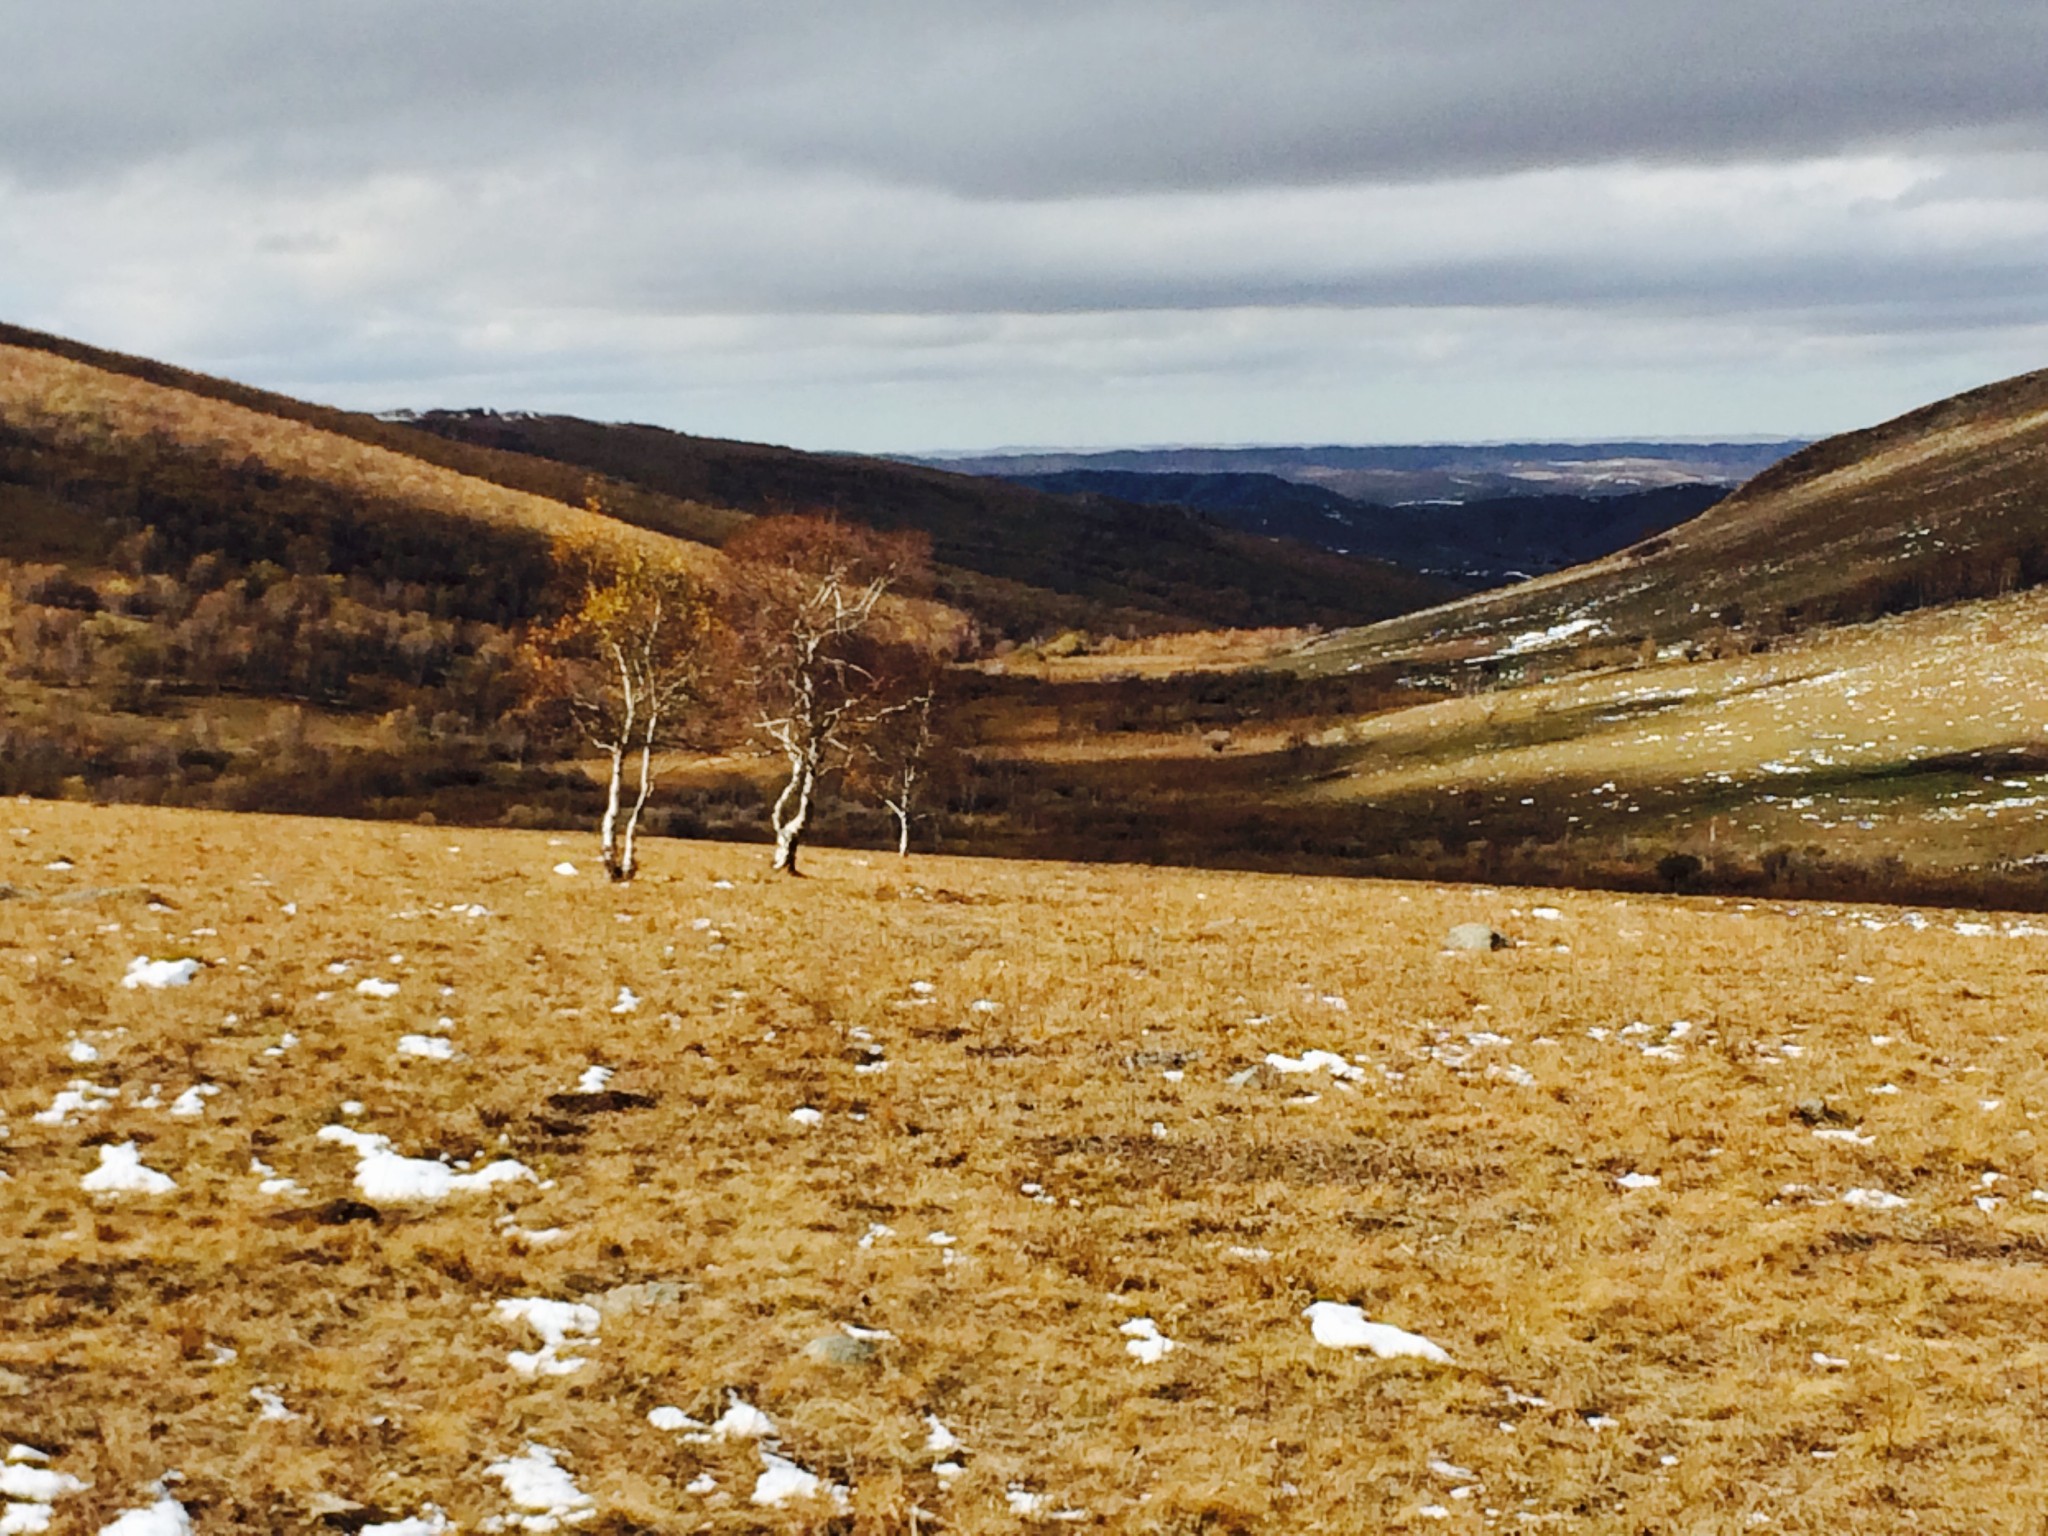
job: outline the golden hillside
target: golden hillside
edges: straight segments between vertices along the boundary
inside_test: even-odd
[[[48,352],[0,344],[0,430],[79,459],[82,467],[118,465],[127,446],[169,447],[225,470],[246,471],[252,461],[276,476],[317,484],[358,499],[364,506],[469,521],[488,529],[646,550],[706,572],[715,566],[715,555],[704,546],[655,534],[559,501],[505,487],[305,423],[67,359]]]
[[[1362,659],[1409,655],[1517,672],[1549,665],[1589,646],[1684,643],[1719,627],[1752,639],[2004,592],[2048,581],[2048,370],[1955,396],[1873,428],[1824,440],[1783,461],[1692,522],[1601,561],[1340,636],[1310,649],[1312,665],[1343,666]]]

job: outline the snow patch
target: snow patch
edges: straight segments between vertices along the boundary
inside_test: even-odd
[[[509,1323],[525,1322],[543,1339],[542,1349],[533,1352],[513,1351],[506,1357],[512,1368],[524,1375],[564,1376],[590,1363],[586,1358],[564,1357],[559,1353],[572,1338],[595,1341],[602,1321],[597,1309],[586,1304],[534,1297],[500,1299],[494,1308],[499,1320]]]
[[[1357,1306],[1319,1300],[1306,1308],[1302,1315],[1310,1319],[1312,1335],[1318,1344],[1334,1348],[1364,1348],[1381,1359],[1416,1358],[1440,1364],[1450,1364],[1450,1357],[1442,1347],[1424,1337],[1387,1324],[1368,1320]]]
[[[359,1159],[353,1183],[366,1199],[391,1201],[438,1200],[456,1194],[475,1193],[509,1181],[536,1178],[531,1169],[516,1160],[502,1159],[465,1174],[442,1162],[406,1157],[393,1151],[387,1137],[330,1124],[317,1132],[317,1140],[349,1146]]]
[[[564,1524],[581,1524],[595,1516],[595,1500],[578,1488],[572,1476],[559,1465],[559,1451],[530,1442],[521,1456],[492,1463],[485,1472],[501,1481],[508,1499],[523,1513],[510,1518],[507,1524],[532,1532],[549,1532]]]
[[[117,1145],[102,1145],[99,1150],[99,1166],[81,1178],[80,1187],[91,1193],[156,1195],[168,1193],[177,1187],[169,1176],[143,1165],[135,1143],[130,1141]]]
[[[128,990],[143,989],[160,990],[188,985],[204,966],[198,959],[153,960],[145,957],[136,957],[128,963],[121,985]]]

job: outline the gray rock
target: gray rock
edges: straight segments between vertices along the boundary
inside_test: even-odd
[[[683,1297],[683,1284],[675,1281],[647,1281],[619,1285],[587,1299],[603,1314],[612,1315],[674,1307],[680,1304]]]
[[[1445,941],[1448,948],[1461,951],[1492,951],[1510,947],[1512,942],[1508,937],[1484,923],[1470,922],[1458,924],[1450,929]]]
[[[863,1366],[874,1362],[880,1351],[873,1340],[853,1338],[843,1333],[831,1333],[817,1337],[803,1347],[805,1357],[823,1364],[846,1367]]]

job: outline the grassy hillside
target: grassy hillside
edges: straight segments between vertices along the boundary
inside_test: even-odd
[[[1079,867],[819,856],[811,882],[766,882],[746,850],[663,843],[630,891],[549,871],[584,848],[542,837],[31,804],[12,808],[0,927],[0,1299],[0,1440],[48,1455],[56,1529],[89,1531],[167,1491],[209,1533],[355,1527],[440,1509],[463,1530],[519,1514],[504,1468],[543,1446],[560,1471],[557,1506],[595,1532],[1094,1529],[1140,1531],[1563,1529],[1584,1532],[1807,1530],[2035,1531],[2048,1490],[2039,1451],[2048,1159],[2033,1130],[2048,1084],[2028,1019],[2048,938],[1995,914],[1915,930],[1899,914]],[[1336,1302],[1441,1346],[1446,1365],[1319,1345],[1304,1310]],[[131,1155],[172,1189],[95,1195],[82,1181]],[[136,957],[204,962],[185,988],[123,989]],[[1494,955],[1446,952],[1448,926],[1476,919],[1520,941]],[[496,1166],[506,1180],[434,1200],[396,1192]],[[771,1440],[705,1430],[737,1401],[767,1416]],[[554,1349],[525,1317],[533,1300],[574,1308]]]
[[[978,616],[992,636],[1027,639],[1068,630],[1145,633],[1223,625],[1358,623],[1439,600],[1455,589],[1444,584],[1132,509],[1083,515],[1067,499],[997,494],[968,477],[757,445],[689,438],[651,428],[605,427],[566,419],[435,412],[407,423],[320,406],[219,378],[1,323],[0,346],[43,352],[108,373],[310,427],[493,484],[578,507],[593,505],[622,522],[689,541],[718,545],[756,511],[829,507],[871,520],[898,518],[941,534],[941,597]],[[983,522],[1005,533],[975,532]]]
[[[1775,466],[1697,519],[1606,559],[1495,594],[1468,599],[1330,640],[1314,652],[1326,667],[1405,654],[1526,671],[1583,646],[1694,643],[1718,627],[1724,644],[1754,645],[1788,632],[2015,590],[2048,581],[2048,370],[1969,392],[1870,429],[1816,443]]]
[[[510,714],[518,692],[511,662],[521,627],[541,612],[557,579],[557,546],[564,540],[662,552],[709,573],[715,552],[267,411],[33,349],[0,346],[0,732],[0,791],[196,801],[231,806],[370,811],[431,789],[507,802],[548,786]]]
[[[432,411],[411,419],[422,432],[572,464],[669,496],[760,512],[781,509],[828,509],[876,526],[917,528],[931,535],[938,561],[981,579],[1046,589],[1105,608],[1162,618],[1195,628],[1357,623],[1437,602],[1456,589],[1451,584],[1379,564],[1241,532],[1175,508],[1147,507],[1105,498],[1054,496],[1006,483],[888,461],[686,436],[652,426],[599,424],[568,417]],[[972,580],[940,590],[960,606],[974,607],[978,589]]]
[[[407,427],[364,413],[340,410],[147,359],[0,322],[0,347],[39,352],[196,399],[221,402],[287,423],[296,423],[481,481],[579,508],[595,498],[611,515],[644,528],[696,542],[720,542],[743,518],[732,509],[678,500],[598,476],[577,467],[443,439],[424,441]]]

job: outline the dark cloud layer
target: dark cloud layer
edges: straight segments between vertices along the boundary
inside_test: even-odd
[[[1701,430],[1811,430],[2034,361],[2048,317],[2038,253],[2048,239],[2048,9],[2037,0],[1721,0],[1685,5],[1636,0],[550,0],[309,0],[0,0],[0,313],[351,398],[427,404],[438,387],[499,404],[558,404],[753,434],[918,447],[1054,437],[1077,422],[1112,438],[1266,435],[1285,401],[1330,413],[1278,436],[1385,436],[1418,399],[1491,413],[1577,400],[1589,425],[1645,406],[1645,369]],[[1815,403],[1797,419],[1741,419],[1804,369]],[[1522,421],[1445,418],[1433,436],[1517,435]],[[1583,364],[1560,389],[1559,337]]]
[[[827,5],[786,0],[453,0],[292,5],[256,0],[157,5],[141,0],[9,4],[10,90],[0,97],[0,158],[22,177],[65,177],[203,149],[281,160],[302,171],[485,160],[515,144],[544,138],[639,155],[726,155],[743,164],[819,167],[987,198],[1457,175],[1614,159],[1685,160],[1828,153],[1948,132],[2039,144],[2048,138],[2048,11],[2035,0],[1974,0],[1964,8],[1885,0],[1722,0],[1687,6],[1628,0],[1172,0],[991,0]]]

